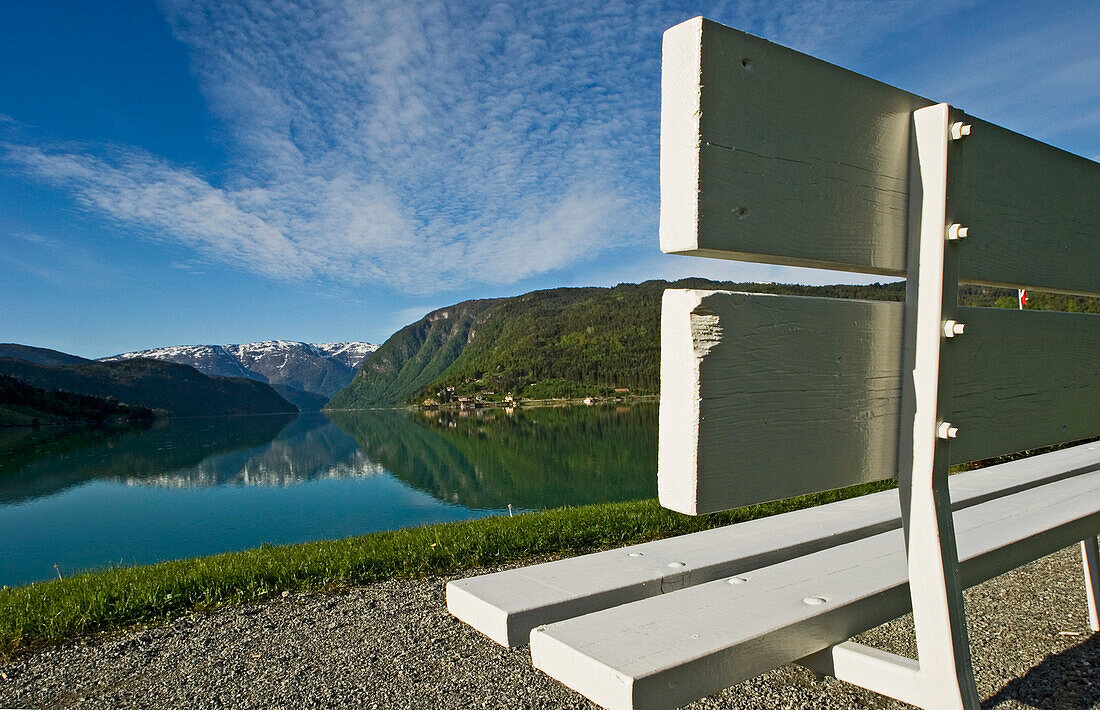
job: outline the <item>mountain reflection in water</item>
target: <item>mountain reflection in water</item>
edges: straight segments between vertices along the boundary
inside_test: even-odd
[[[648,498],[656,496],[657,407],[651,403],[633,407],[546,407],[516,410],[484,409],[471,412],[435,411],[412,414],[402,411],[332,412],[333,420],[352,435],[366,454],[410,485],[441,500],[478,508],[502,508],[510,504],[520,508],[537,509]]]
[[[324,414],[167,420],[146,428],[69,430],[12,430],[0,433],[0,505],[48,496],[97,478],[126,484],[181,488],[229,485],[289,486],[312,480],[371,476],[387,472],[444,502],[485,509],[513,507],[532,509],[646,498],[655,496],[656,406],[647,404],[633,407],[539,408],[507,412],[501,409],[483,409],[471,413],[380,410]]]
[[[465,413],[388,410],[319,414],[164,420],[139,428],[0,430],[0,585],[54,577],[54,561],[67,571],[111,563],[149,562],[275,544],[323,539],[507,512],[508,507],[525,510],[654,497],[656,493],[656,404],[627,407],[488,409]]]

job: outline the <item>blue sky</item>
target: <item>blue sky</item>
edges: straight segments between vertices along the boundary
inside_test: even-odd
[[[154,346],[272,339],[380,341],[432,308],[471,298],[509,295],[542,288],[688,276],[811,283],[854,282],[854,275],[666,256],[656,249],[660,40],[663,29],[699,14],[845,66],[1095,160],[1100,151],[1100,3],[879,1],[737,2],[434,2],[326,0],[316,2],[201,0],[0,2],[0,338],[95,357]]]

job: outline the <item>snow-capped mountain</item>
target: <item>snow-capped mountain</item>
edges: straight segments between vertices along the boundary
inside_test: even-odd
[[[303,409],[315,409],[350,382],[358,365],[379,346],[374,344],[357,342],[315,344],[284,340],[274,340],[244,344],[178,346],[157,348],[121,354],[103,359],[108,361],[141,358],[159,359],[192,366],[206,374],[251,378],[272,384],[284,396]]]
[[[208,375],[214,375],[236,377],[245,377],[267,382],[267,378],[247,369],[226,346],[216,345],[194,345],[165,347],[121,354],[100,359],[107,361],[113,361],[143,358],[160,360],[189,365]]]
[[[315,344],[316,347],[353,368],[357,368],[371,353],[378,349],[379,345],[361,342],[336,342],[332,343],[321,343]]]

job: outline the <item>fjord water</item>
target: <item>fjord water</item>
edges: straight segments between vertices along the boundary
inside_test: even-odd
[[[507,513],[509,504],[518,511],[646,498],[656,496],[656,404],[635,405],[420,413],[397,410],[298,415],[166,420],[145,428],[60,430],[0,430],[0,584],[16,585],[109,565],[141,564],[251,548],[264,544],[287,544]]]

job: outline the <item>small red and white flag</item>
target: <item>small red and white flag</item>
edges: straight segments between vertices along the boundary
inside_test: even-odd
[[[1019,309],[1023,310],[1027,306],[1028,302],[1028,298],[1026,290],[1020,288],[1018,291]]]

